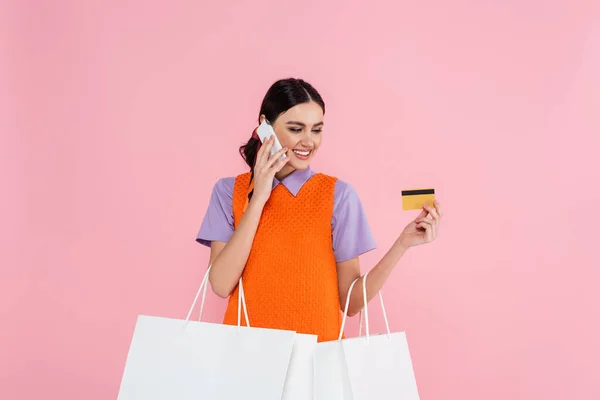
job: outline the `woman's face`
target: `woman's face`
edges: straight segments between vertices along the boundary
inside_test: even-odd
[[[311,101],[294,106],[278,117],[273,124],[273,128],[277,135],[282,147],[288,147],[287,155],[290,159],[284,169],[297,170],[302,170],[307,168],[320,146],[322,139],[323,120],[324,116],[322,108],[316,103]],[[265,116],[261,116],[262,121]]]

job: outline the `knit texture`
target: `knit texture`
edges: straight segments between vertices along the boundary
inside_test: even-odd
[[[332,218],[336,178],[321,174],[315,174],[303,186],[295,198],[282,183],[274,188],[264,208],[249,257],[242,276],[250,326],[256,327],[292,330],[302,333],[318,335],[318,341],[337,340],[341,324],[341,316],[336,265],[332,243]],[[236,177],[233,195],[234,224],[237,229],[245,208],[250,178],[250,172]],[[224,324],[237,325],[238,287],[231,295],[224,317]],[[246,323],[242,312],[242,322]]]

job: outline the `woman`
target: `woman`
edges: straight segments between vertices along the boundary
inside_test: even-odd
[[[331,176],[313,172],[309,165],[322,144],[325,106],[320,94],[307,82],[297,79],[284,79],[273,84],[263,100],[259,115],[259,124],[266,118],[274,129],[284,149],[270,157],[272,139],[261,145],[255,130],[252,136],[239,151],[252,171],[235,177],[220,179],[214,187],[209,207],[196,240],[211,248],[209,281],[214,292],[223,298],[230,297],[224,320],[224,324],[237,324],[238,280],[243,276],[244,292],[251,326],[257,327],[294,330],[300,333],[317,334],[319,341],[334,340],[338,337],[345,300],[351,283],[360,276],[359,256],[376,247],[360,201],[352,186]],[[433,241],[436,237],[441,214],[437,201],[434,207],[425,206],[421,214],[404,229],[390,250],[370,272],[367,284],[367,300],[377,294],[404,253],[411,247]],[[355,290],[351,296],[348,315],[356,315],[364,305],[361,290]],[[362,276],[356,287],[361,287]]]

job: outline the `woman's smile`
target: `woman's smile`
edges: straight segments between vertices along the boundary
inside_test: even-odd
[[[293,152],[296,157],[301,160],[305,161],[309,159],[312,153],[312,150],[304,150],[294,149]]]

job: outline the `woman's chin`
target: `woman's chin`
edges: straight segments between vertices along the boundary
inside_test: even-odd
[[[291,166],[294,170],[304,170],[308,168],[310,164],[310,160],[302,161],[304,160],[293,160],[293,163],[291,159],[290,161],[287,165]]]

